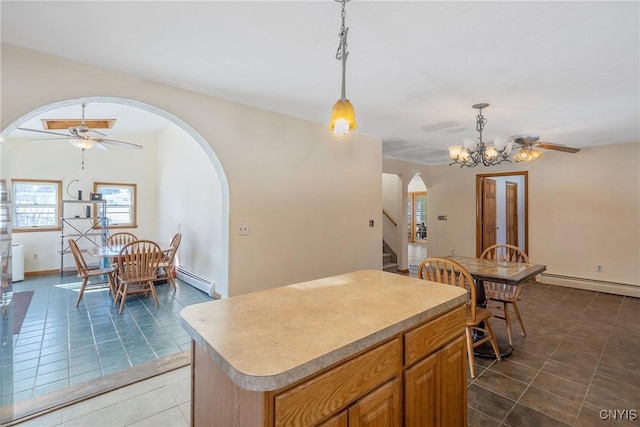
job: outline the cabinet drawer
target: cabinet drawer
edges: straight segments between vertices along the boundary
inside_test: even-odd
[[[466,307],[463,305],[435,319],[404,334],[404,365],[409,365],[429,354],[461,335],[464,331],[466,323]]]
[[[275,426],[312,425],[332,414],[344,409],[349,403],[379,386],[391,378],[398,375],[402,368],[402,345],[400,339],[396,338],[328,371],[276,396],[275,401]]]

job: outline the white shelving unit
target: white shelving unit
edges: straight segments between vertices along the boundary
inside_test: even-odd
[[[60,275],[62,276],[64,272],[64,259],[66,255],[72,253],[68,244],[68,239],[74,239],[81,250],[86,253],[87,248],[93,246],[101,246],[105,245],[108,237],[108,220],[106,214],[107,200],[63,200],[61,212],[60,259]],[[87,216],[87,207],[90,207],[91,211]]]

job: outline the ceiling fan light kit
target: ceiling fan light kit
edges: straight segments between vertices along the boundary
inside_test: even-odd
[[[142,149],[142,145],[106,138],[105,134],[92,128],[87,126],[87,123],[93,122],[111,126],[115,123],[115,119],[92,120],[85,120],[85,112],[86,104],[82,103],[82,117],[79,122],[71,120],[58,120],[57,122],[71,124],[66,128],[60,128],[68,133],[63,133],[59,131],[46,130],[49,128],[45,124],[56,122],[56,120],[42,120],[44,130],[18,127],[19,130],[56,135],[62,138],[49,138],[52,139],[64,139],[76,148],[86,150],[95,148],[102,151],[108,150],[107,145],[113,145],[137,149]]]
[[[345,5],[349,0],[334,0],[342,5],[341,18],[341,26],[339,34],[340,42],[336,54],[336,59],[342,63],[342,84],[341,97],[334,105],[332,111],[332,115],[329,128],[339,135],[344,135],[357,128],[354,109],[352,104],[346,97],[346,61],[348,56],[347,45],[347,41],[348,27],[345,27],[345,20],[346,16]]]

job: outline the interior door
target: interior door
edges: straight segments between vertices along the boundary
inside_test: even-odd
[[[528,171],[481,174],[476,174],[476,256],[479,257],[484,249],[489,245],[493,236],[501,243],[506,243],[507,238],[511,239],[528,253]],[[506,182],[516,182],[517,186],[512,193],[513,203],[509,214],[507,217],[506,188]],[[499,217],[501,226],[505,232],[498,235],[495,229],[496,225]],[[507,221],[512,221],[511,229],[512,237],[507,237]],[[492,180],[497,185],[492,191]]]
[[[483,209],[482,220],[483,224],[482,231],[482,250],[492,245],[496,244],[497,217],[496,212],[496,181],[493,179],[485,178],[483,188]]]
[[[518,208],[517,204],[518,198],[518,185],[516,182],[506,181],[506,206],[506,243],[511,245],[518,246],[518,214],[517,210]]]

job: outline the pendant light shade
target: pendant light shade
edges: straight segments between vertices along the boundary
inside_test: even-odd
[[[339,135],[344,135],[357,128],[357,125],[355,117],[355,113],[352,103],[347,99],[340,99],[333,105],[332,114],[330,125],[330,129]]]

